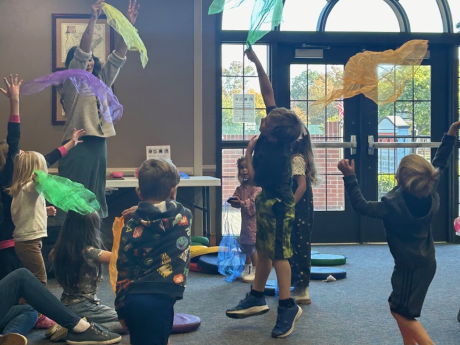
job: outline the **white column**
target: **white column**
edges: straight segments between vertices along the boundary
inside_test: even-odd
[[[203,116],[202,118],[203,110],[203,89],[202,66],[202,48],[203,44],[202,39],[202,0],[194,0],[194,158],[193,167],[195,176],[199,176],[203,175]]]

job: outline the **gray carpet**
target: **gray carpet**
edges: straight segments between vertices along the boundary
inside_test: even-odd
[[[229,319],[225,315],[225,309],[235,306],[249,289],[249,285],[241,282],[228,283],[221,277],[190,272],[184,300],[180,301],[176,304],[176,312],[198,315],[202,321],[201,327],[195,332],[171,337],[171,345],[244,344],[306,344],[314,345],[367,344],[395,345],[402,343],[396,323],[389,312],[387,299],[391,290],[390,279],[392,268],[392,258],[386,245],[356,245],[354,246],[315,246],[314,249],[322,253],[341,254],[348,257],[347,264],[341,267],[347,270],[349,278],[331,283],[312,281],[310,289],[313,304],[303,307],[303,314],[291,336],[283,340],[271,339],[270,334],[276,320],[277,301],[271,296],[266,299],[272,311],[264,315],[242,320]],[[460,304],[460,245],[437,244],[438,270],[427,296],[420,320],[437,345],[459,345],[460,326],[456,319]],[[105,281],[101,283],[98,295],[105,304],[113,306],[113,295],[106,275]],[[50,344],[44,338],[44,331],[33,331],[29,336],[29,344]],[[55,280],[50,280],[49,287],[57,296],[61,292]],[[124,336],[121,344],[129,344],[129,336]]]

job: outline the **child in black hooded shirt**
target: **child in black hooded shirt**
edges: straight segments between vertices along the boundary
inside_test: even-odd
[[[338,168],[344,175],[345,187],[354,210],[364,215],[382,219],[384,223],[388,244],[395,261],[395,265],[391,280],[393,290],[389,298],[390,310],[397,322],[405,345],[430,345],[434,344],[423,327],[415,318],[419,317],[427,291],[435,274],[436,268],[435,250],[431,227],[431,221],[434,214],[438,211],[440,203],[437,187],[440,176],[447,166],[449,158],[455,144],[457,132],[460,127],[460,122],[454,122],[443,139],[432,164],[416,154],[407,155],[401,160],[396,174],[397,186],[384,196],[380,202],[366,201],[362,195],[355,174],[354,161],[342,160],[338,163]]]
[[[129,330],[131,345],[158,344],[166,345],[173,326],[174,312],[173,308],[176,300],[182,299],[190,262],[190,230],[192,218],[191,212],[175,200],[176,192],[180,179],[179,173],[172,162],[161,159],[150,159],[143,163],[138,172],[139,186],[136,190],[141,201],[132,214],[132,218],[124,227],[121,234],[119,254],[117,262],[118,276],[115,305],[120,320],[124,320]]]

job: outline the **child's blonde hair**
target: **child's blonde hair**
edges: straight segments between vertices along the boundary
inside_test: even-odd
[[[6,140],[1,140],[0,143],[0,172],[2,172],[3,171],[6,164],[6,162],[9,146]]]
[[[433,167],[433,165],[422,157],[415,154],[411,154],[402,158],[396,173],[396,177],[398,181],[398,185],[404,190],[413,195],[419,198],[425,197],[431,194],[438,178],[438,169]]]
[[[41,170],[47,173],[48,171],[47,167],[47,163],[43,155],[37,152],[31,151],[26,151],[21,154],[19,154],[15,157],[14,164],[14,170],[13,174],[12,185],[9,189],[10,195],[15,198],[19,193],[23,186],[23,185],[32,180],[33,175],[33,171],[37,170]]]

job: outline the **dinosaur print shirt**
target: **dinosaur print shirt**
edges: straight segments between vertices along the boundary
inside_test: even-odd
[[[190,211],[174,200],[167,200],[156,205],[146,202],[140,202],[130,221],[124,227],[121,234],[119,253],[117,264],[118,274],[115,305],[120,318],[126,294],[165,294],[177,299],[182,299],[190,264],[190,241],[192,216]]]

